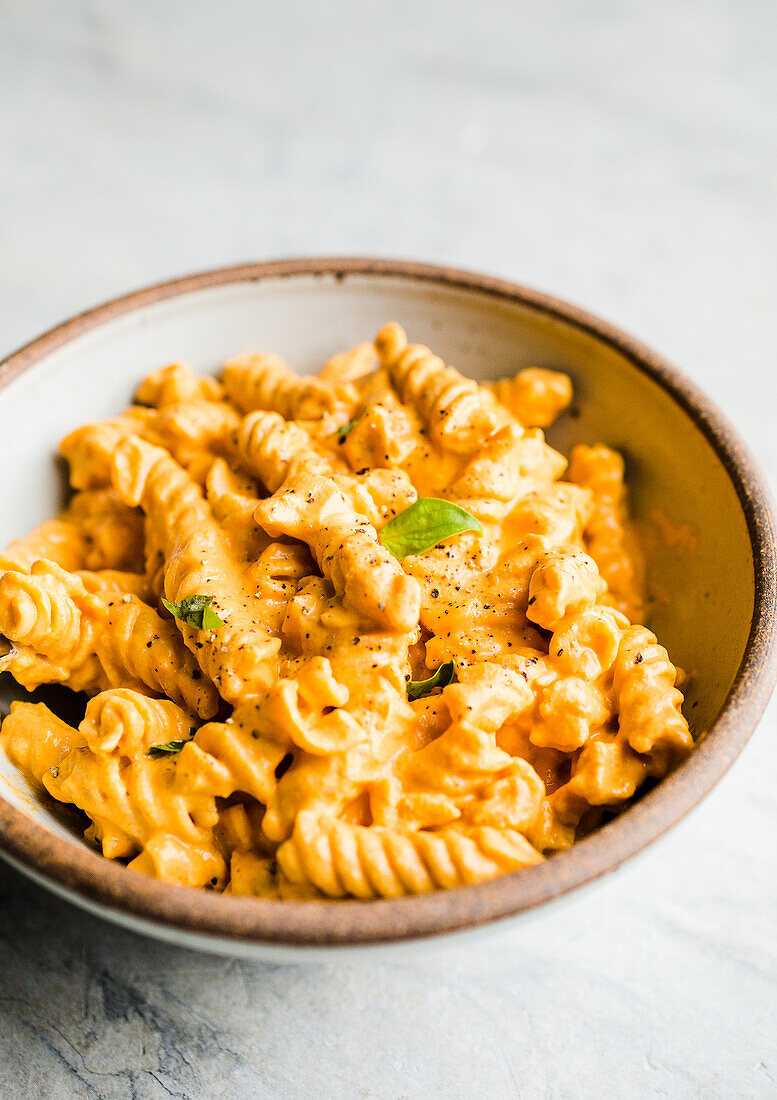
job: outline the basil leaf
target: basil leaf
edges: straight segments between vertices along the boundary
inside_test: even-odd
[[[467,531],[484,532],[478,520],[458,505],[446,500],[435,498],[420,498],[387,523],[380,531],[379,540],[398,560],[410,555],[421,554],[447,538]]]
[[[347,423],[337,428],[336,433],[341,441],[346,437],[355,426],[358,418],[354,418]]]
[[[209,631],[217,629],[226,624],[210,606],[214,597],[196,594],[185,598],[177,603],[170,602],[163,597],[161,601],[165,608],[172,613],[175,618],[196,629]]]
[[[217,613],[208,605],[203,609],[202,620],[202,629],[208,631],[217,629],[225,625],[225,621],[221,619]]]
[[[455,675],[455,661],[451,659],[438,667],[430,678],[420,681],[411,681],[407,683],[407,697],[411,702],[427,695],[434,689],[438,687],[443,688],[453,682]]]
[[[170,754],[176,754],[181,751],[184,745],[188,743],[188,740],[175,740],[165,743],[161,743],[150,747],[147,751],[146,755],[153,758],[158,758]]]

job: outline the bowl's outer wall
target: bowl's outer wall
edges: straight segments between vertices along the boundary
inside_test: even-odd
[[[740,501],[723,464],[691,416],[653,380],[617,349],[584,328],[529,303],[510,301],[476,289],[394,274],[356,274],[340,278],[325,273],[214,285],[156,301],[110,318],[50,352],[30,370],[12,378],[0,393],[0,422],[10,460],[0,493],[0,542],[4,544],[53,514],[63,501],[64,479],[53,454],[57,440],[84,421],[113,415],[127,404],[138,381],[148,372],[177,358],[187,361],[199,372],[215,372],[227,357],[248,349],[278,350],[300,373],[315,370],[331,353],[371,337],[389,318],[402,322],[412,340],[427,343],[466,374],[482,379],[511,374],[528,364],[556,367],[572,374],[576,393],[573,409],[550,433],[551,441],[567,452],[570,443],[603,441],[625,451],[634,508],[651,535],[650,586],[654,601],[653,624],[674,660],[692,673],[687,713],[697,731],[707,730],[722,706],[745,652],[754,604],[754,574],[750,540]],[[52,815],[9,762],[0,755],[0,792],[9,802],[62,837],[73,838],[66,824]],[[2,676],[0,701],[16,695]],[[682,523],[690,526],[675,546],[672,531],[683,532]],[[670,522],[655,525],[656,508]],[[428,906],[439,910],[439,900],[426,899]],[[535,877],[546,880],[549,866]],[[594,848],[596,837],[580,847]],[[654,812],[645,805],[644,821]]]

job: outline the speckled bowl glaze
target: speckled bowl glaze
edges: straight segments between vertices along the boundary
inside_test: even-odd
[[[477,886],[397,900],[296,903],[224,897],[157,882],[104,859],[88,848],[66,815],[58,815],[5,759],[0,760],[0,844],[4,858],[41,884],[109,920],[177,943],[228,954],[294,960],[328,957],[335,951],[412,943],[527,913],[614,870],[674,825],[714,786],[740,752],[761,715],[775,680],[775,536],[768,488],[741,441],[711,402],[661,357],[611,325],[545,294],[487,277],[413,263],[359,259],[303,259],[218,270],[151,287],[79,315],[15,353],[0,366],[0,419],[7,472],[0,489],[0,540],[3,544],[52,514],[64,498],[65,481],[53,455],[57,440],[83,421],[113,414],[127,403],[140,377],[171,359],[185,359],[201,372],[215,371],[227,357],[253,347],[277,351],[302,372],[313,369],[334,352],[370,337],[390,318],[402,323],[413,341],[425,342],[467,374],[480,379],[509,374],[529,364],[563,369],[573,375],[574,406],[549,433],[550,442],[565,450],[575,441],[605,441],[626,454],[633,507],[647,535],[654,627],[675,661],[692,674],[685,710],[696,735],[707,734],[686,763],[617,818],[570,850],[542,864]],[[20,691],[1,677],[3,706]]]

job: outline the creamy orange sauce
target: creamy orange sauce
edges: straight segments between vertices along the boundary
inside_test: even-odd
[[[0,577],[1,664],[27,688],[57,682],[91,695],[84,720],[74,729],[41,704],[15,703],[0,738],[11,759],[55,798],[80,808],[91,820],[85,836],[108,856],[169,882],[271,898],[396,896],[476,882],[538,863],[632,798],[646,778],[665,775],[692,750],[674,665],[644,625],[643,568],[631,536],[622,458],[603,444],[574,448],[569,460],[547,445],[542,430],[568,405],[573,391],[566,375],[537,369],[482,387],[389,324],[374,341],[332,358],[315,377],[300,378],[276,355],[251,353],[226,363],[220,379],[199,379],[178,362],[142,381],[135,405],[114,419],[80,428],[62,442],[75,494],[66,512],[7,548]]]

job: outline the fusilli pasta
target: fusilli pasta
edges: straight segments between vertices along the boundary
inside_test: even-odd
[[[250,353],[228,361],[219,380],[199,377],[177,362],[146,377],[124,414],[72,431],[61,444],[74,493],[64,513],[12,542],[0,560],[0,665],[28,689],[57,682],[89,695],[84,719],[73,728],[42,703],[15,703],[1,726],[0,741],[13,761],[56,800],[76,806],[89,820],[85,837],[108,857],[169,882],[273,899],[393,897],[470,884],[528,867],[565,848],[684,759],[693,747],[673,664],[640,619],[644,608],[639,555],[629,521],[623,459],[604,444],[575,446],[569,462],[545,442],[543,431],[572,401],[568,376],[536,367],[488,385],[477,385],[390,323],[375,339],[330,358],[317,375],[300,378],[276,354]]]

